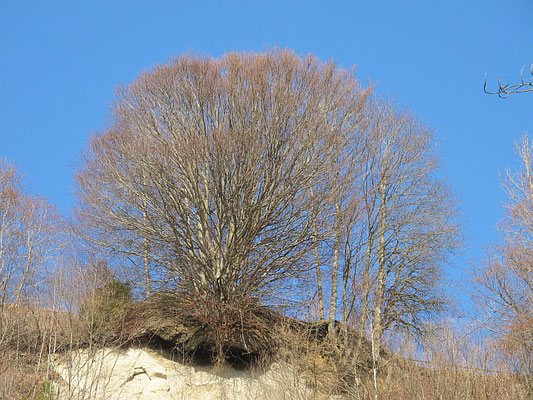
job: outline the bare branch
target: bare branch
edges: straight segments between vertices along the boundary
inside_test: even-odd
[[[524,67],[522,67],[520,75],[520,82],[515,84],[511,83],[502,83],[501,79],[502,78],[498,77],[498,89],[495,91],[491,91],[487,89],[487,74],[485,74],[484,87],[484,92],[488,94],[497,94],[501,98],[506,98],[513,94],[524,93],[533,91],[533,63],[530,69],[530,73],[531,77],[528,79],[524,77]]]

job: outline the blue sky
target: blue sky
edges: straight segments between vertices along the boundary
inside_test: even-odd
[[[73,167],[90,134],[105,128],[108,109],[118,84],[131,82],[143,70],[186,52],[219,56],[229,50],[260,50],[274,46],[294,48],[300,54],[312,53],[323,59],[334,59],[347,68],[357,64],[360,80],[378,84],[376,91],[384,97],[392,96],[438,132],[445,174],[462,200],[468,249],[456,263],[452,276],[457,282],[465,280],[463,272],[470,261],[482,257],[482,248],[497,237],[495,226],[501,215],[501,205],[505,198],[499,184],[499,172],[514,162],[513,141],[526,131],[533,133],[533,93],[519,95],[503,100],[483,93],[484,73],[488,74],[490,84],[495,84],[498,75],[509,82],[518,80],[521,67],[533,63],[533,4],[532,0],[362,1],[166,1],[50,1],[0,0],[0,157],[10,159],[25,173],[33,191],[44,195],[66,212],[70,211]]]

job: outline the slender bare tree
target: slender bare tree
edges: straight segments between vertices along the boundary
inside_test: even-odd
[[[0,300],[0,304],[4,304],[7,300],[12,291],[13,281],[13,277],[19,261],[19,249],[21,241],[20,228],[21,223],[16,211],[19,207],[22,190],[22,184],[19,176],[14,166],[10,165],[5,160],[0,160],[0,293],[2,297]]]
[[[331,161],[325,181],[329,181],[330,202],[329,211],[330,218],[324,218],[330,228],[330,235],[325,237],[326,241],[332,249],[331,260],[331,274],[330,287],[331,291],[329,311],[330,333],[334,333],[333,324],[337,317],[339,298],[339,283],[341,283],[343,321],[346,321],[347,313],[346,302],[349,265],[352,260],[347,258],[347,254],[355,245],[351,227],[358,218],[362,199],[359,186],[359,182],[362,172],[362,156],[368,141],[367,133],[364,128],[365,122],[369,119],[366,111],[359,118],[356,133],[346,137],[347,141],[337,148]]]
[[[37,289],[48,261],[57,249],[57,240],[60,230],[60,220],[58,212],[43,199],[37,196],[27,194],[19,173],[13,165],[0,159],[0,306],[9,303],[17,304],[27,295],[38,293]]]
[[[374,100],[360,126],[365,131],[365,142],[355,162],[359,164],[351,192],[357,194],[350,208],[350,218],[346,218],[342,226],[343,276],[343,319],[348,320],[355,310],[359,316],[357,321],[361,339],[367,326],[371,334],[376,373],[379,367],[380,346],[384,332],[392,328],[422,333],[425,320],[442,308],[444,299],[438,285],[442,269],[448,258],[460,245],[460,228],[458,222],[457,204],[451,191],[444,181],[438,177],[439,163],[432,131],[419,122],[408,111],[398,111],[393,104]]]
[[[503,184],[508,197],[505,216],[499,227],[503,235],[504,243],[490,248],[482,267],[477,272],[475,277],[479,285],[478,299],[483,306],[488,308],[491,316],[489,324],[492,330],[501,340],[502,347],[511,357],[516,367],[529,374],[533,371],[533,223],[533,145],[525,134],[515,146],[521,162],[521,168],[517,173],[507,169]]]
[[[361,89],[352,72],[339,68],[333,63],[323,63],[312,57],[300,58],[290,51],[273,50],[265,53],[228,54],[219,59],[183,56],[142,75],[129,87],[120,89],[112,113],[114,122],[106,132],[93,137],[77,175],[79,202],[77,217],[89,231],[91,240],[109,252],[142,259],[148,250],[151,264],[158,267],[152,278],[195,293],[209,293],[222,300],[251,295],[266,295],[273,286],[308,269],[322,220],[313,218],[313,211],[327,205],[327,193],[319,192],[324,175],[336,150],[353,133],[369,92]]]

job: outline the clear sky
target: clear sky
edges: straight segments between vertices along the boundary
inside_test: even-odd
[[[274,46],[294,48],[300,54],[311,53],[323,59],[334,59],[347,68],[356,64],[362,82],[378,83],[376,91],[384,97],[392,96],[438,132],[445,173],[462,200],[468,249],[456,263],[452,278],[457,282],[465,281],[468,262],[481,257],[483,247],[498,237],[495,226],[501,215],[501,205],[505,198],[499,184],[499,172],[514,162],[513,141],[528,130],[533,136],[533,93],[513,96],[504,100],[483,93],[484,73],[488,74],[490,84],[495,85],[498,74],[506,81],[518,81],[521,68],[533,63],[533,0],[512,0],[324,1],[221,0],[81,1],[0,0],[0,157],[10,159],[24,172],[33,192],[42,194],[66,213],[70,211],[73,167],[90,134],[105,128],[108,109],[117,85],[131,82],[143,70],[186,52],[219,56],[229,50],[260,50]]]

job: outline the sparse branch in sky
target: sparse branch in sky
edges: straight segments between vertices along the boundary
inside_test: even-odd
[[[529,73],[530,77],[524,77],[524,66],[521,70],[520,79],[520,83],[503,83],[500,76],[498,79],[498,86],[497,90],[493,91],[487,89],[488,80],[487,78],[487,74],[485,74],[484,89],[485,93],[490,94],[495,94],[502,98],[506,98],[511,95],[520,93],[533,92],[533,63],[531,65]]]

